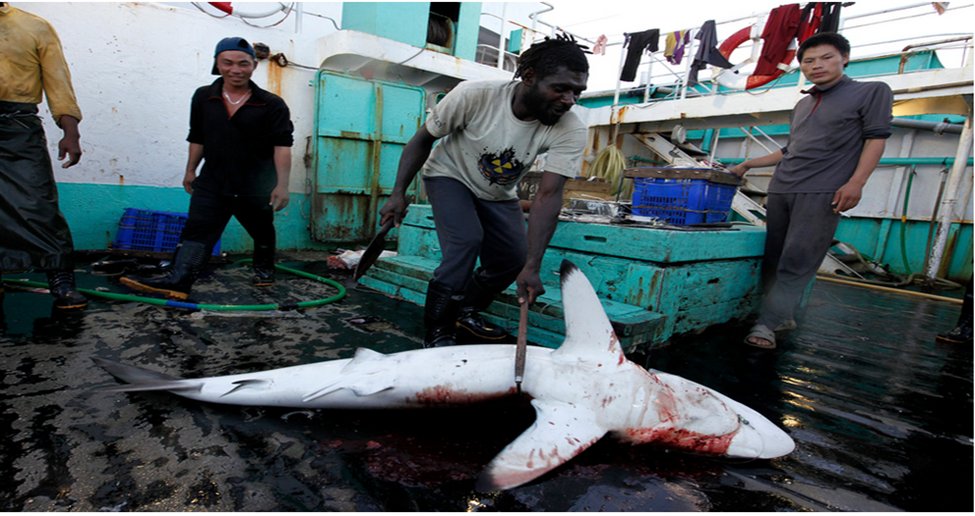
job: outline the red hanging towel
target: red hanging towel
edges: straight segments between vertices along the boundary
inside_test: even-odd
[[[754,75],[774,75],[778,70],[777,65],[784,59],[790,43],[797,33],[802,13],[799,4],[788,4],[776,8],[771,11],[767,20],[761,36],[764,40],[761,54],[757,63]]]

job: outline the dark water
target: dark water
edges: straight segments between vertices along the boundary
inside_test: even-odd
[[[90,361],[94,355],[184,376],[213,376],[347,357],[360,345],[387,353],[419,347],[421,308],[365,291],[353,291],[339,303],[308,311],[243,316],[198,314],[131,303],[96,301],[79,317],[52,317],[48,296],[8,289],[3,303],[5,328],[0,335],[0,359],[4,373],[0,403],[0,510],[11,511],[241,511],[584,511],[973,511],[973,464],[972,347],[937,345],[934,335],[953,326],[960,308],[956,305],[818,283],[801,326],[772,353],[742,347],[743,325],[723,325],[636,358],[652,367],[698,381],[752,407],[782,425],[798,443],[793,455],[770,461],[718,460],[650,447],[632,447],[606,439],[538,481],[503,493],[476,493],[474,479],[494,455],[532,423],[535,414],[524,397],[465,408],[422,411],[306,411],[206,405],[163,393],[109,393],[96,390],[115,383]],[[331,289],[305,280],[284,278],[269,291],[254,291],[244,270],[225,267],[198,285],[194,299],[214,303],[265,303],[330,296]],[[111,286],[110,278],[81,275],[82,287]],[[322,266],[304,266],[322,274]]]

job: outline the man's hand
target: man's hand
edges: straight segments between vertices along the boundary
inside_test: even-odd
[[[409,203],[403,194],[394,192],[389,197],[380,210],[380,225],[385,225],[388,220],[392,219],[395,227],[399,227],[406,214]]]
[[[195,170],[187,170],[184,175],[182,183],[185,191],[189,194],[193,193],[192,183],[196,179],[196,175]]]
[[[833,208],[834,213],[839,213],[844,212],[858,205],[862,195],[862,186],[857,183],[849,182],[838,189],[835,194],[831,204]]]
[[[540,279],[539,271],[526,268],[521,271],[516,280],[517,294],[519,304],[531,304],[539,297],[545,293],[545,289]]]
[[[729,169],[730,173],[734,174],[739,177],[743,177],[748,170],[749,169],[742,164],[744,163],[740,163]]]
[[[288,190],[287,185],[277,185],[272,191],[270,195],[270,201],[269,203],[275,211],[280,211],[286,207],[289,203],[290,197]]]
[[[66,169],[76,164],[80,161],[82,153],[80,142],[80,133],[78,129],[79,121],[72,116],[64,115],[58,119],[58,124],[62,129],[64,134],[58,145],[58,160],[64,160],[67,155],[68,160],[62,163],[62,168]]]

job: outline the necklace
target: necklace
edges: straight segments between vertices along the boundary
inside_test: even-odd
[[[249,97],[250,91],[245,92],[244,94],[235,101],[231,97],[225,90],[223,93],[223,95],[228,102],[233,105],[237,105]]]

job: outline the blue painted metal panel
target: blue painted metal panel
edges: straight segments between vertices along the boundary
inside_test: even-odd
[[[364,172],[370,169],[371,141],[346,138],[319,138],[317,151],[319,159],[317,174],[316,192],[321,193],[364,194],[368,193],[369,178]]]
[[[465,2],[460,3],[459,18],[456,25],[456,29],[454,49],[454,56],[459,58],[473,61],[475,59],[479,32],[480,32],[481,6],[480,2]]]
[[[376,106],[373,83],[360,79],[329,73],[321,73],[319,81],[317,128],[319,136],[328,136],[348,138],[369,139],[375,137]]]
[[[396,85],[385,83],[376,83],[378,97],[381,101],[382,115],[380,128],[383,142],[406,144],[416,131],[422,119],[423,114],[422,109],[424,105],[423,100],[424,90],[403,85]],[[375,116],[373,111],[373,121]]]
[[[402,149],[422,122],[424,113],[425,90],[414,86],[369,80],[321,71],[318,81],[318,100],[316,120],[316,171],[314,175],[314,198],[311,218],[312,237],[318,241],[343,242],[366,240],[374,234],[378,217],[378,207],[394,186],[398,164]]]
[[[430,10],[430,2],[343,2],[342,29],[353,30],[368,33],[422,48],[426,44],[427,27]]]

